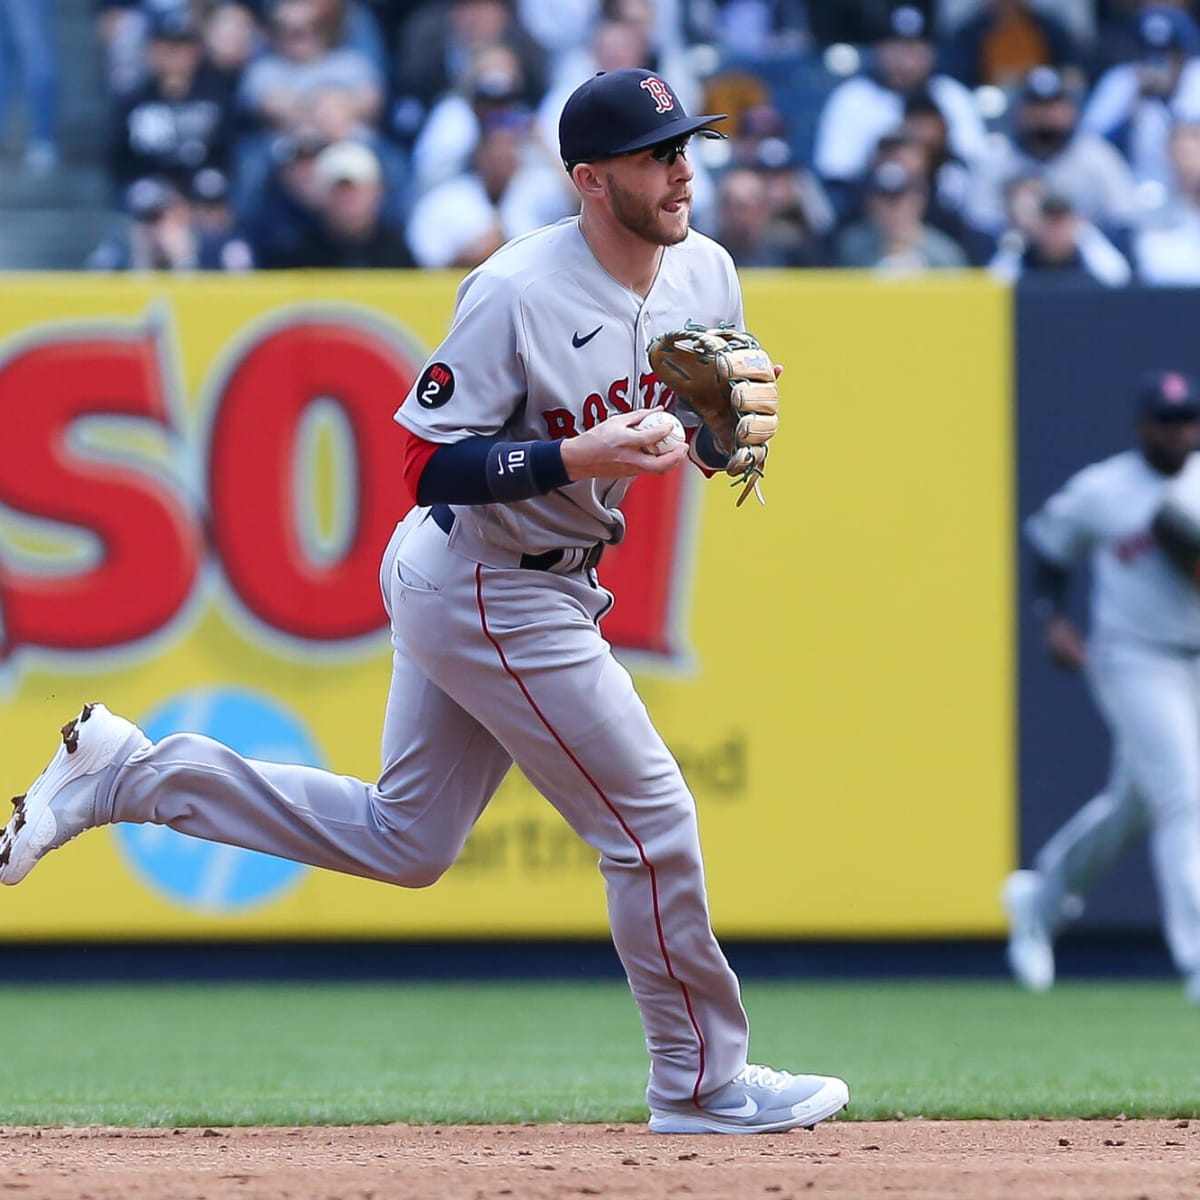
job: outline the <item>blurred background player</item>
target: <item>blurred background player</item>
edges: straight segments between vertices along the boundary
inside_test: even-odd
[[[1037,853],[1032,870],[1017,871],[1006,880],[1002,896],[1010,924],[1008,959],[1016,979],[1029,990],[1043,991],[1054,983],[1053,940],[1066,923],[1081,912],[1083,896],[1131,840],[1148,834],[1167,944],[1192,1002],[1200,1003],[1200,585],[1171,562],[1158,522],[1165,501],[1200,518],[1200,397],[1191,378],[1168,370],[1147,377],[1139,398],[1138,445],[1078,472],[1027,521],[1025,529],[1035,557],[1036,605],[1046,650],[1060,667],[1084,674],[1113,737],[1113,763],[1108,787],[1076,813]],[[1092,571],[1090,635],[1086,640],[1066,614],[1071,569],[1088,560]]]

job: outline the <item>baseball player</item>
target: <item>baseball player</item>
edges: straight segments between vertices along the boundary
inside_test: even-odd
[[[692,176],[687,140],[721,117],[688,117],[670,85],[649,71],[629,69],[599,75],[579,86],[561,113],[559,150],[582,200],[581,214],[510,242],[462,282],[451,327],[395,416],[410,435],[404,471],[419,504],[399,523],[382,559],[380,582],[393,633],[393,672],[384,725],[381,775],[375,785],[308,767],[247,761],[211,738],[182,733],[152,744],[135,725],[93,704],[64,728],[64,745],[24,798],[0,840],[0,882],[17,883],[44,853],[92,826],[121,821],[162,823],[188,834],[414,888],[431,885],[454,862],[475,822],[513,762],[599,854],[614,940],[640,1011],[651,1062],[647,1094],[651,1129],[663,1133],[776,1131],[815,1125],[849,1102],[841,1079],[777,1071],[747,1062],[748,1027],[737,983],[710,926],[694,801],[680,771],[597,625],[613,602],[594,571],[603,548],[623,537],[622,499],[635,476],[670,471],[688,457],[710,469],[730,468],[735,458],[705,426],[667,454],[646,453],[663,431],[635,426],[668,398],[646,359],[650,340],[693,319],[711,326],[744,321],[740,288],[730,256],[688,226]]]
[[[1054,834],[1036,856],[1034,869],[1014,872],[1005,882],[1003,898],[1010,922],[1008,961],[1020,984],[1039,992],[1054,982],[1053,938],[1080,911],[1085,892],[1131,840],[1148,832],[1167,943],[1191,1000],[1200,1004],[1200,583],[1200,458],[1192,452],[1200,445],[1200,398],[1191,379],[1174,371],[1149,375],[1141,388],[1138,446],[1081,470],[1027,520],[1025,529],[1035,557],[1036,601],[1047,651],[1059,666],[1084,673],[1114,741],[1109,784]],[[1090,637],[1087,642],[1065,614],[1070,570],[1086,558],[1092,563]]]

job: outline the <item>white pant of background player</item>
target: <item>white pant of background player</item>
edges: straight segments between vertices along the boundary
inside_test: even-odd
[[[381,585],[393,627],[393,672],[383,734],[383,769],[377,785],[310,767],[247,760],[210,738],[182,732],[152,744],[132,726],[106,712],[79,726],[79,748],[92,775],[77,781],[62,751],[43,777],[72,776],[61,790],[64,808],[87,814],[60,826],[52,845],[92,824],[152,821],[201,838],[259,850],[329,869],[410,887],[430,886],[455,861],[475,823],[513,762],[600,856],[614,941],[640,1011],[651,1059],[648,1093],[652,1128],[667,1132],[744,1132],[813,1124],[844,1107],[849,1095],[841,1079],[789,1075],[747,1065],[748,1026],[738,986],[710,927],[694,800],[623,667],[613,657],[596,624],[613,601],[591,570],[522,570],[514,553],[491,548],[489,566],[451,549],[446,534],[420,508],[398,525],[381,567]],[[18,842],[4,882],[16,882],[35,858]]]
[[[1053,983],[1052,937],[1081,910],[1083,896],[1132,840],[1147,835],[1168,947],[1192,999],[1200,1003],[1200,655],[1146,642],[1111,637],[1094,640],[1089,652],[1088,677],[1095,698],[1113,736],[1113,766],[1105,790],[1091,800],[1048,840],[1035,858],[1035,870],[1015,873],[1006,884],[1006,902],[1014,922],[1009,957],[1020,980],[1037,991]]]

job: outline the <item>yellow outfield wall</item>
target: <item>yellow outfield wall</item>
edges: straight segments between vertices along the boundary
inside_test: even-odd
[[[765,505],[738,508],[724,478],[640,481],[631,494],[631,537],[600,568],[619,601],[605,626],[698,796],[714,925],[726,937],[986,936],[1002,929],[996,889],[1015,857],[1010,295],[977,275],[889,283],[843,274],[745,273],[746,320],[783,364],[783,430],[772,452]],[[84,700],[100,699],[159,735],[181,727],[212,733],[252,756],[305,760],[366,778],[375,777],[390,655],[373,570],[388,529],[407,502],[399,478],[400,433],[389,416],[450,318],[456,279],[435,274],[260,275],[244,278],[9,277],[0,300],[0,421],[12,434],[0,463],[0,787],[21,793],[54,750],[57,729]],[[51,855],[25,883],[0,895],[0,939],[600,935],[608,930],[595,856],[515,773],[496,796],[455,868],[433,888],[416,893],[253,856],[144,825],[102,829]]]

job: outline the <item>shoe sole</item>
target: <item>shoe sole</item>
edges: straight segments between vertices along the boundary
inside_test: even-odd
[[[46,768],[26,793],[13,799],[14,812],[0,836],[0,884],[12,885],[21,882],[44,854],[58,827],[49,809],[50,801],[62,786],[74,780],[99,771],[109,764],[129,735],[129,724],[113,717],[102,704],[85,704],[80,713],[61,728],[62,743]],[[107,717],[119,722],[119,728],[100,730],[93,734],[80,728],[93,719],[94,713],[97,718]]]
[[[850,1098],[848,1086],[841,1079],[829,1078],[825,1084],[807,1101],[801,1113],[776,1122],[754,1124],[743,1120],[722,1117],[699,1110],[693,1113],[674,1113],[652,1114],[649,1123],[650,1132],[666,1134],[702,1134],[707,1133],[737,1135],[780,1132],[801,1128],[810,1130],[821,1121],[833,1116],[847,1106]]]

